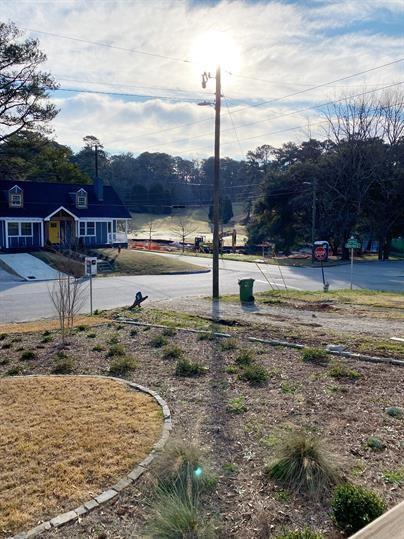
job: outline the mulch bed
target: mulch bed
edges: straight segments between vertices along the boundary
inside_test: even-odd
[[[403,420],[389,417],[384,411],[387,406],[403,406],[403,368],[386,365],[361,363],[353,360],[341,360],[346,366],[359,372],[360,378],[354,382],[329,378],[326,367],[302,362],[299,351],[249,343],[235,338],[237,349],[222,351],[221,340],[200,340],[197,334],[178,332],[167,340],[183,349],[186,357],[210,367],[207,374],[193,378],[175,377],[175,361],[163,359],[163,349],[153,347],[150,340],[162,330],[138,328],[133,335],[133,326],[106,325],[75,332],[64,352],[75,360],[74,374],[107,374],[111,359],[107,357],[109,339],[116,334],[126,351],[137,359],[139,366],[128,378],[157,391],[168,403],[173,415],[174,435],[205,448],[219,477],[217,487],[207,505],[207,511],[218,520],[219,537],[247,539],[275,536],[287,529],[295,529],[308,525],[322,532],[329,538],[340,537],[332,522],[327,498],[317,503],[285,491],[263,475],[264,464],[273,456],[274,442],[281,432],[294,426],[310,428],[327,441],[332,451],[343,459],[347,477],[355,483],[372,488],[384,497],[390,507],[402,500],[402,491],[399,486],[385,482],[383,472],[400,469],[403,444]],[[131,538],[141,536],[149,515],[147,501],[150,485],[145,476],[139,482],[122,492],[116,502],[95,511],[74,524],[48,533],[45,537]],[[22,366],[25,374],[49,374],[52,370],[60,343],[56,332],[52,342],[41,343],[42,337],[39,333],[11,336],[0,342],[0,374],[4,374],[12,366]],[[255,351],[255,361],[266,367],[270,374],[269,382],[263,387],[253,387],[226,371],[226,367],[233,366],[236,355],[243,347]],[[247,409],[246,413],[236,414],[227,411],[229,400],[244,396]],[[368,436],[378,436],[386,445],[385,451],[377,452],[365,447]],[[36,360],[20,361],[21,348],[34,350],[38,356]],[[104,351],[92,351],[95,345],[103,345]],[[14,339],[10,349],[1,348]]]

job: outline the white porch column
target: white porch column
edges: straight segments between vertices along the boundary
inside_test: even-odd
[[[125,230],[126,242],[128,242],[128,221],[126,218],[125,223]]]
[[[6,221],[4,221],[5,225],[5,237],[6,249],[10,248],[9,247],[8,229],[8,222]]]
[[[41,240],[41,247],[44,247],[44,223],[42,220],[40,224]]]

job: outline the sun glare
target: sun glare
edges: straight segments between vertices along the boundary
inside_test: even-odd
[[[233,72],[238,71],[240,60],[239,50],[233,39],[227,33],[223,32],[210,31],[198,37],[195,41],[192,50],[192,59],[198,66],[199,70],[214,72],[217,65],[220,64],[223,70]]]

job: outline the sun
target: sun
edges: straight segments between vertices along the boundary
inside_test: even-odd
[[[223,71],[228,72],[235,72],[239,70],[240,59],[240,55],[238,47],[228,32],[210,31],[196,38],[192,48],[192,60],[197,65],[199,70],[214,72],[217,65],[220,65]]]

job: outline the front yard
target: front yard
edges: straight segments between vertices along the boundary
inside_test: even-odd
[[[323,534],[327,539],[341,537],[331,517],[329,493],[315,500],[267,476],[266,466],[275,456],[279,441],[297,428],[323,440],[341,467],[344,480],[370,488],[382,496],[390,508],[402,499],[403,475],[402,465],[403,387],[404,372],[401,367],[328,358],[323,361],[303,360],[300,351],[244,341],[242,332],[233,326],[230,340],[209,335],[104,322],[96,327],[78,326],[63,351],[65,372],[72,374],[107,374],[112,371],[157,391],[169,404],[173,417],[173,437],[204,449],[218,480],[204,502],[204,519],[214,522],[215,536],[245,539],[276,537],[289,530],[302,529],[305,525]],[[153,517],[150,501],[153,467],[151,472],[120,494],[117,501],[82,518],[80,522],[46,533],[47,537],[130,538],[142,536]],[[0,371],[2,375],[23,374],[50,374],[60,367],[60,342],[56,331],[41,333],[12,334],[0,338]],[[191,315],[177,315],[181,325],[199,327]],[[162,323],[162,316],[157,312],[153,321]],[[202,320],[200,326],[209,327],[209,322]],[[0,473],[0,483],[4,478],[5,470]],[[146,311],[152,319],[153,309]],[[3,379],[2,383],[10,383],[10,379]]]

